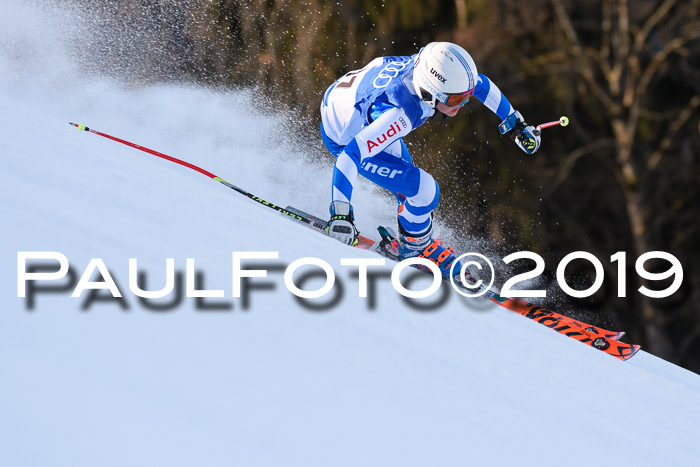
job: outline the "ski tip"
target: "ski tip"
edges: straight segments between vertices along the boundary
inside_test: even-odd
[[[617,341],[620,341],[625,334],[625,332],[623,331],[615,332],[617,331],[611,331],[606,333],[604,332],[602,333],[603,337]]]
[[[620,355],[617,357],[621,360],[625,361],[631,358],[638,353],[642,346],[638,345],[630,345],[624,352],[620,350]]]

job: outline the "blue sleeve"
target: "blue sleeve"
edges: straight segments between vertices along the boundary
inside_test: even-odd
[[[473,95],[493,112],[498,115],[501,120],[505,120],[510,114],[514,112],[514,109],[505,96],[495,84],[486,76],[480,73],[478,81]]]

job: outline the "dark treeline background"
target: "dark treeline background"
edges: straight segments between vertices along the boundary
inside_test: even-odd
[[[598,324],[628,331],[627,341],[638,343],[652,353],[700,373],[700,272],[696,262],[700,255],[698,208],[700,194],[700,1],[594,0],[583,2],[560,0],[453,0],[340,1],[300,0],[82,0],[80,16],[94,36],[82,41],[80,49],[86,65],[98,73],[127,77],[134,84],[162,81],[190,81],[223,89],[246,87],[259,94],[260,111],[286,110],[298,115],[299,133],[321,151],[318,108],[324,90],[337,78],[380,55],[411,55],[428,42],[438,40],[455,41],[471,53],[479,70],[489,76],[532,125],[568,115],[571,126],[544,130],[542,147],[535,156],[527,156],[497,130],[500,120],[475,99],[454,119],[435,118],[408,137],[417,164],[432,173],[441,185],[440,219],[468,237],[487,239],[495,252],[503,255],[523,249],[538,252],[548,265],[539,285],[554,296],[542,301],[562,311]],[[556,290],[556,265],[567,254],[578,249],[593,253],[605,266],[604,286],[589,299],[573,299]],[[646,283],[635,272],[635,261],[643,252],[662,250],[677,256],[684,268],[683,287],[667,299],[649,299],[636,290],[642,285],[658,290],[669,286],[673,278]],[[566,269],[573,286],[582,290],[592,284],[592,268],[577,260]],[[626,298],[617,298],[618,264],[609,260],[617,251],[627,251]],[[670,267],[666,260],[647,261],[646,270],[661,273]],[[510,275],[533,268],[525,260]]]

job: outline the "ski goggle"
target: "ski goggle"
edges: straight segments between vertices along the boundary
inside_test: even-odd
[[[474,91],[474,88],[463,93],[443,94],[440,100],[444,105],[451,107],[460,107],[464,105],[468,102]]]

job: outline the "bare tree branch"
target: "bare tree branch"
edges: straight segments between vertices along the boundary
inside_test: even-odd
[[[677,2],[677,0],[665,0],[649,17],[640,30],[635,36],[634,41],[634,50],[636,54],[642,51],[645,43],[650,33],[657,24],[667,15],[670,10]]]
[[[655,54],[648,66],[644,70],[634,93],[639,96],[646,92],[650,82],[653,77],[670,54],[677,52],[689,42],[700,37],[700,22],[694,22],[687,25],[686,30],[692,32],[685,36],[677,37],[667,42],[663,48]]]
[[[593,93],[608,110],[612,114],[620,114],[622,109],[619,104],[613,101],[610,97],[600,86],[596,80],[591,66],[565,8],[561,0],[553,0],[553,6],[558,20],[571,46],[571,51],[578,60],[582,75]]]
[[[675,139],[675,137],[680,130],[700,106],[700,96],[696,95],[690,100],[688,105],[679,113],[677,118],[670,124],[669,129],[667,133],[655,151],[650,157],[647,164],[648,169],[653,170],[656,168],[661,159],[663,154],[670,148]]]

